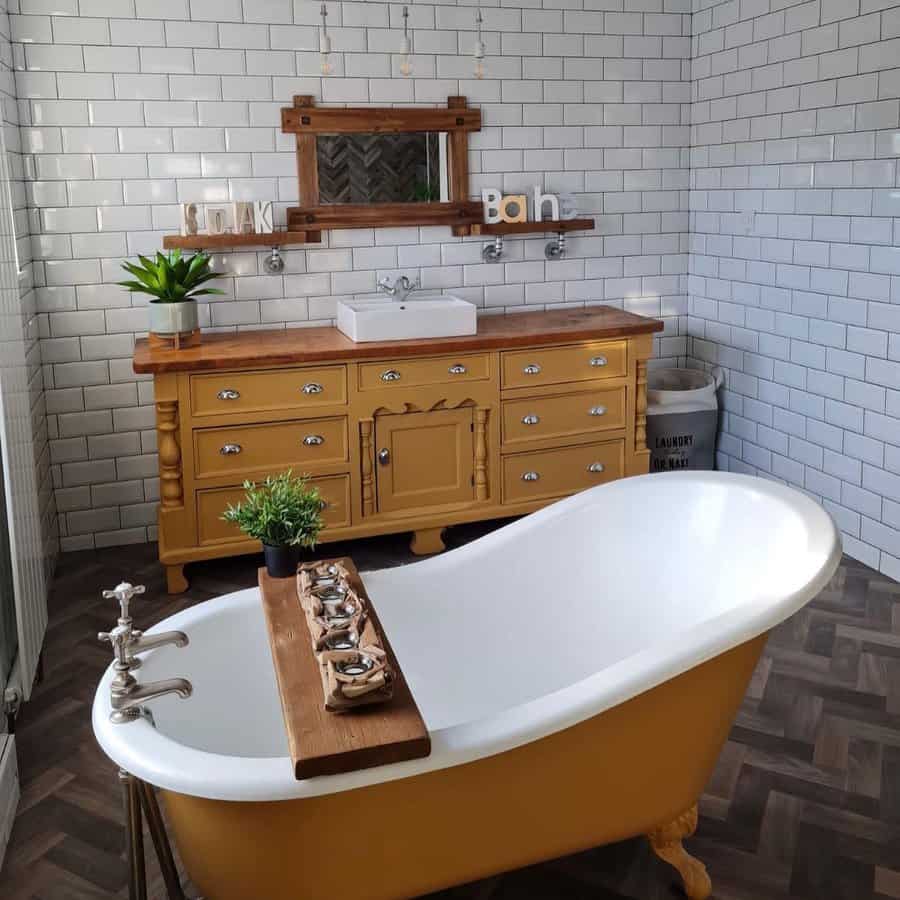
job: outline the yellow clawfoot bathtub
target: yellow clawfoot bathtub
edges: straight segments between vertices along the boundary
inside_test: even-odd
[[[819,592],[835,569],[841,548],[828,515],[805,496],[768,481],[712,473],[679,473],[628,479],[573,497],[442,557],[364,577],[432,735],[433,753],[427,759],[301,782],[293,781],[258,595],[251,589],[176,614],[158,627],[184,629],[192,639],[188,650],[165,648],[148,654],[140,679],[184,675],[195,683],[190,701],[162,700],[154,708],[156,727],[143,720],[117,727],[108,721],[108,673],[98,690],[93,725],[103,748],[121,767],[162,788],[176,843],[192,879],[207,900],[390,900],[418,895],[621,839],[646,834],[655,853],[680,872],[690,900],[705,900],[711,889],[705,869],[681,844],[696,828],[696,807],[770,630]]]

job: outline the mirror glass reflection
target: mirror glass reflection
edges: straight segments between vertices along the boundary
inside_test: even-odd
[[[387,134],[341,134],[317,136],[317,158],[320,204],[356,204],[446,202],[448,198],[447,151],[446,133],[391,133]]]

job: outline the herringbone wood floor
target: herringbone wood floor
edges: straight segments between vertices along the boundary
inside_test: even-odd
[[[701,805],[701,826],[689,846],[710,867],[716,900],[881,900],[900,897],[900,586],[848,559],[819,599],[774,632]],[[96,632],[112,625],[116,612],[98,593],[123,578],[147,584],[148,592],[135,614],[142,628],[183,607],[256,582],[257,557],[194,565],[190,592],[177,599],[168,599],[152,545],[64,555],[54,585],[45,655],[45,677],[22,714],[17,735],[23,794],[4,871],[0,875],[0,897],[18,900],[89,900],[126,897],[120,798],[113,765],[100,753],[91,734],[89,708],[95,685],[108,661],[109,649],[96,643]],[[680,896],[673,873],[637,839],[437,894],[432,900],[666,900]],[[362,570],[407,561],[405,538],[394,536],[329,548],[329,553],[350,553]],[[485,525],[451,531],[452,544],[479,535]],[[164,897],[151,853],[151,897]]]

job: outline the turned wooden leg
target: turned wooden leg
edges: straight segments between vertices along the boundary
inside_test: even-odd
[[[188,582],[184,575],[184,565],[165,565],[166,572],[167,590],[169,594],[179,594],[185,592],[188,588]]]
[[[426,529],[414,531],[410,546],[411,551],[416,555],[426,555],[435,554],[443,551],[445,547],[442,537],[444,529],[443,527]]]
[[[712,890],[711,882],[704,864],[686,852],[682,844],[683,839],[691,836],[695,832],[698,821],[698,809],[695,805],[671,822],[656,828],[647,835],[651,847],[657,856],[675,868],[682,877],[686,894],[689,900],[706,900],[710,897]]]

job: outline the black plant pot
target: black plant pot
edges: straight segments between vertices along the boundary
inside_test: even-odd
[[[263,543],[264,556],[267,570],[269,575],[274,578],[282,578],[295,576],[300,559],[302,548],[298,545],[282,545],[274,546]]]

